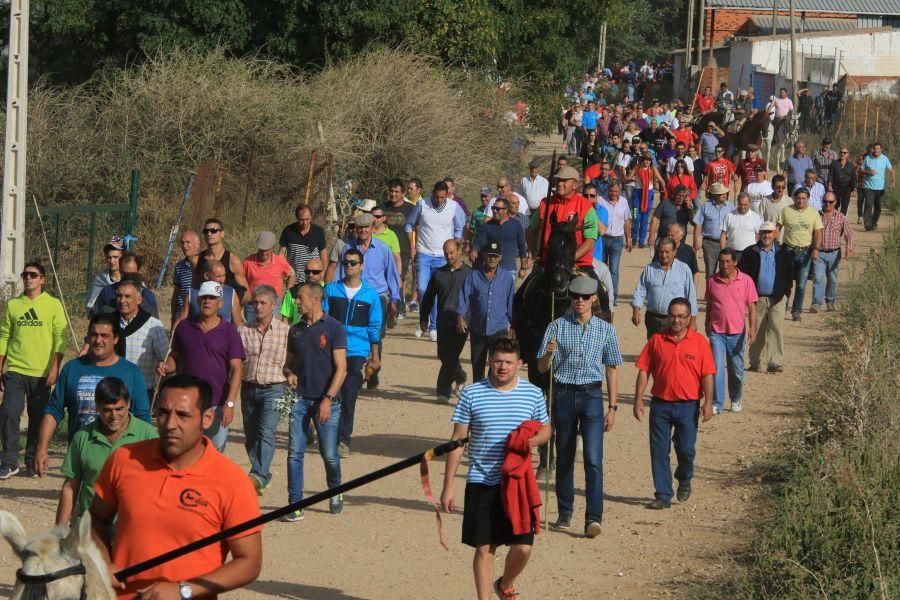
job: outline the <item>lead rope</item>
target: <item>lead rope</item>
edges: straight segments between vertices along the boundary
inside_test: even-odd
[[[434,453],[430,450],[425,452],[420,463],[420,472],[422,489],[428,501],[434,509],[435,513],[436,525],[440,543],[445,550],[450,550],[445,540],[442,527],[442,519],[439,505],[435,500],[431,489],[428,464],[429,460],[434,457]]]

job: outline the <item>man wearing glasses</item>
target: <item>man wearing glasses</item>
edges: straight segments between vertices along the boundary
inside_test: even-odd
[[[219,261],[224,265],[226,272],[225,284],[234,289],[241,303],[247,300],[248,284],[244,273],[243,262],[237,255],[231,253],[224,245],[225,231],[222,221],[217,218],[208,218],[205,222],[202,231],[208,248],[201,253],[196,266],[196,273],[203,273],[206,262],[214,259]]]
[[[504,176],[498,178],[497,185],[497,194],[492,200],[485,211],[486,221],[496,218],[493,214],[493,205],[501,199],[506,198],[508,207],[509,203],[508,200],[513,196],[518,199],[518,212],[522,215],[526,216],[530,213],[528,201],[518,193],[513,190],[508,178]]]
[[[301,284],[295,284],[284,297],[279,309],[279,313],[281,320],[289,325],[294,325],[299,321],[300,317],[299,308],[295,299]],[[324,287],[325,283],[325,271],[322,259],[318,258],[313,258],[306,263],[305,272],[306,279],[305,282],[317,284]]]
[[[392,253],[396,264],[398,273],[402,272],[402,261],[400,245],[398,236],[392,229],[388,227],[386,221],[387,215],[382,207],[377,206],[370,212],[375,220],[374,222],[372,234],[374,238],[379,240],[389,247]]]
[[[613,428],[618,405],[617,366],[623,363],[615,327],[592,314],[592,306],[598,299],[599,287],[596,280],[583,275],[573,279],[569,286],[571,310],[548,325],[538,352],[538,369],[544,373],[554,368],[552,423],[556,437],[556,492],[559,518],[551,527],[564,530],[569,529],[574,508],[574,468],[576,449],[576,436],[580,430],[583,440],[586,498],[584,533],[589,538],[596,538],[601,532],[603,505],[603,434]],[[603,380],[607,382],[609,409],[604,416],[602,390]]]
[[[714,377],[716,370],[710,343],[704,336],[691,327],[693,302],[683,297],[676,297],[669,302],[667,313],[670,324],[667,329],[651,337],[641,352],[636,363],[638,374],[635,387],[633,414],[639,422],[645,414],[643,397],[651,374],[653,378],[649,424],[652,476],[655,489],[655,499],[646,507],[655,510],[670,508],[673,491],[670,461],[670,447],[674,439],[678,467],[673,474],[678,481],[677,500],[685,503],[691,495],[691,480],[693,476],[698,421],[708,422],[713,416]]]
[[[849,150],[845,147],[841,147],[839,152],[838,159],[834,161],[830,165],[829,184],[830,190],[834,192],[837,200],[836,208],[846,216],[848,211],[851,193],[857,186],[857,171],[853,162],[849,158]]]
[[[500,268],[511,272],[515,278],[517,273],[516,266],[516,258],[519,258],[520,264],[518,275],[524,278],[527,274],[528,260],[524,229],[519,221],[510,217],[510,206],[506,198],[498,198],[493,205],[494,218],[480,227],[476,236],[472,243],[472,249],[470,256],[473,265],[478,265],[478,254],[488,243],[494,243],[500,247],[502,255]]]
[[[726,196],[730,194],[730,189],[733,182],[738,180],[734,165],[725,155],[725,147],[722,145],[717,145],[715,149],[715,158],[707,163],[705,175],[706,190],[709,195],[711,186],[716,183],[720,183],[726,187]]]
[[[854,248],[851,228],[844,214],[836,209],[836,195],[832,192],[827,192],[823,199],[823,208],[821,212],[821,218],[823,225],[823,231],[819,247],[819,257],[813,262],[814,278],[812,307],[817,310],[821,308],[824,299],[828,311],[834,311],[840,261],[842,257],[841,248],[842,238],[846,245],[846,257],[850,258],[853,254]]]
[[[37,445],[39,426],[50,395],[50,388],[56,383],[62,358],[66,345],[66,318],[61,302],[44,291],[45,269],[40,262],[28,262],[22,273],[24,292],[10,300],[0,326],[0,391],[4,391],[4,399],[0,406],[0,442],[2,449],[0,456],[0,479],[5,480],[19,472],[19,426],[21,416],[27,405],[28,423],[25,454],[26,468],[30,473]]]

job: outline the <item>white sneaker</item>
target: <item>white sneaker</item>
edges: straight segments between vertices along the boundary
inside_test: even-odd
[[[429,338],[432,342],[436,342],[437,340],[437,331],[435,330],[430,330],[429,333]]]
[[[415,337],[417,338],[421,338],[423,334],[423,332],[420,327],[417,326],[415,333]]]
[[[731,411],[735,413],[740,412],[741,412],[742,408],[742,406],[741,401],[732,401],[731,406]]]
[[[722,411],[722,409],[716,406],[714,406],[713,409],[713,414],[715,415],[719,415]]]

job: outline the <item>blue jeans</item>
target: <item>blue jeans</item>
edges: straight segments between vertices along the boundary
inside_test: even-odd
[[[329,489],[341,485],[341,468],[337,448],[337,434],[341,411],[341,403],[332,401],[331,415],[325,424],[319,424],[317,416],[320,400],[316,398],[299,397],[291,413],[289,421],[288,478],[289,504],[303,499],[304,475],[304,458],[307,441],[305,432],[311,420],[314,425],[318,436],[319,451],[323,459],[326,475],[326,482]]]
[[[723,408],[725,403],[726,387],[726,369],[728,394],[732,402],[741,402],[743,389],[745,334],[722,334],[710,331],[709,338],[717,370],[715,378],[715,390],[714,407]]]
[[[649,435],[652,473],[656,498],[670,500],[674,495],[670,462],[670,443],[674,445],[677,461],[675,477],[679,482],[687,482],[692,479],[694,472],[695,447],[700,409],[700,401],[670,402],[654,399],[650,405],[649,428]]]
[[[245,383],[241,387],[241,408],[244,422],[245,440],[245,446],[251,465],[250,473],[257,475],[267,486],[271,479],[270,467],[275,453],[275,434],[278,423],[278,416],[275,411],[275,402],[284,395],[285,387],[284,383],[262,386]]]
[[[647,211],[640,211],[641,197],[641,189],[635,188],[632,193],[631,203],[632,213],[632,241],[635,246],[640,245],[645,243],[648,232],[650,218],[652,214],[654,195],[655,190],[649,190]]]
[[[795,285],[794,296],[791,308],[791,313],[801,313],[805,296],[806,286],[810,274],[812,262],[810,251],[807,249],[795,249],[793,252],[793,260],[795,280]]]
[[[602,521],[603,507],[603,471],[602,467],[603,451],[604,413],[602,388],[598,386],[589,390],[579,391],[554,388],[553,424],[556,438],[556,492],[559,515],[572,515],[574,508],[574,472],[577,434],[580,430],[583,440],[583,457],[586,486],[586,506],[585,521]]]
[[[203,431],[203,434],[210,438],[215,448],[224,454],[227,441],[228,433],[228,428],[221,425],[222,410],[224,405],[214,406],[215,413],[215,417],[211,427]]]
[[[836,250],[829,252],[820,252],[819,257],[813,264],[815,279],[813,286],[813,299],[812,304],[817,307],[822,305],[824,295],[824,301],[830,303],[835,303],[836,290],[838,282],[839,268],[841,257],[841,250]]]
[[[426,291],[432,275],[436,271],[446,263],[446,259],[442,256],[433,256],[421,252],[416,254],[415,261],[417,280],[418,297],[420,301],[424,298]],[[429,316],[429,330],[436,330],[437,307],[437,303],[435,303]]]
[[[625,241],[624,236],[609,237],[605,236],[602,239],[604,257],[604,261],[609,268],[613,283],[614,293],[614,298],[618,297],[618,287],[620,268],[620,261],[625,245]]]

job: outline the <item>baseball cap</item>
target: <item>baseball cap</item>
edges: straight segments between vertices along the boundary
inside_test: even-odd
[[[354,225],[360,227],[366,227],[370,226],[374,224],[375,218],[369,213],[361,213],[356,216],[354,220]]]
[[[502,254],[499,245],[495,242],[491,242],[486,245],[482,250],[482,254],[491,254],[499,256]]]
[[[766,171],[766,167],[764,165],[760,164],[759,164],[754,167],[754,172],[761,172]]]
[[[198,297],[202,298],[203,297],[211,296],[220,298],[223,297],[223,291],[222,287],[218,282],[212,281],[206,281],[201,284],[198,294]]]
[[[585,275],[580,275],[571,281],[568,289],[571,294],[589,295],[596,294],[598,289],[597,281]]]
[[[766,221],[760,226],[759,230],[762,231],[775,231],[778,229],[777,228],[776,224],[770,221]]]
[[[482,186],[480,192],[481,196],[488,196],[493,195],[492,187],[488,186]]]
[[[557,180],[576,180],[580,179],[579,173],[576,169],[572,167],[567,165],[559,169],[556,175]]]
[[[276,237],[274,233],[270,231],[262,231],[257,235],[256,240],[256,247],[260,250],[270,250],[275,246],[276,242]]]
[[[124,239],[120,236],[112,236],[104,247],[104,252],[113,249],[121,251],[125,251],[125,244]]]

